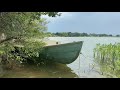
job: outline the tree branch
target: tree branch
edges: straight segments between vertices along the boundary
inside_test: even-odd
[[[0,41],[0,45],[1,44],[12,39],[16,39],[18,37],[10,37],[8,38],[7,38],[3,40]]]

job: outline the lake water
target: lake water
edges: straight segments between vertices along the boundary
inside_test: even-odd
[[[113,44],[119,42],[120,42],[120,38],[118,37],[49,37],[50,40],[54,40],[59,41],[62,43],[66,43],[76,41],[84,41],[83,44],[81,51],[82,55],[81,53],[79,56],[73,63],[65,65],[61,64],[55,64],[44,66],[37,67],[37,68],[33,66],[29,66],[23,69],[15,71],[7,71],[7,73],[1,77],[8,77],[12,78],[16,77],[35,78],[109,78],[109,76],[103,75],[101,74],[99,66],[93,61],[93,50],[96,46],[97,43],[103,44],[107,44],[111,43]]]
[[[105,78],[109,76],[105,76],[101,75],[100,69],[98,65],[95,63],[94,63],[93,59],[94,61],[93,56],[93,50],[96,46],[97,43],[104,44],[108,44],[112,43],[113,44],[119,42],[120,42],[120,38],[116,37],[50,37],[51,40],[56,40],[61,42],[62,43],[66,43],[76,41],[84,41],[81,51],[82,55],[81,53],[80,55],[73,63],[66,65],[72,69],[72,73],[73,72],[79,76],[80,78],[84,77],[82,78]]]

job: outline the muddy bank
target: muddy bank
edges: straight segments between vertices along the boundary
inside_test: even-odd
[[[35,65],[26,65],[22,68],[10,70],[5,71],[0,77],[3,78],[76,78],[78,77],[75,73],[74,74],[70,68],[63,64],[53,63],[49,64],[37,66]]]

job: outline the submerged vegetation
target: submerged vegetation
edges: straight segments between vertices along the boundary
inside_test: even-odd
[[[100,45],[102,44],[97,44],[95,49],[94,47],[94,55],[95,61],[99,64],[101,68],[100,68],[102,72],[104,72],[112,74],[118,76],[116,77],[120,77],[120,43],[116,43],[114,44],[110,44],[106,45],[104,44]]]

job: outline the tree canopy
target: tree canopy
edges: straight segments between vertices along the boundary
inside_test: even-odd
[[[48,23],[46,19],[42,18],[41,19],[41,15],[48,15],[49,17],[53,17],[60,16],[60,13],[56,12],[0,12],[0,35],[4,34],[5,36],[5,38],[4,39],[0,39],[0,52],[2,51],[8,55],[10,51],[15,49],[14,46],[15,44],[22,45],[24,46],[24,50],[26,54],[26,55],[31,56],[36,56],[40,49],[44,44],[42,41],[38,42],[34,40],[34,38],[38,38],[41,39],[45,37],[46,35],[47,28],[46,24]]]
[[[55,33],[51,33],[52,36],[56,36],[65,37],[113,37],[115,35],[109,34],[101,34],[89,33],[91,34],[86,33],[72,32],[57,32]],[[116,37],[120,37],[120,35],[116,35]],[[49,33],[50,35],[50,32]]]
[[[7,37],[7,39],[10,38],[16,38],[35,37],[43,35],[42,31],[43,32],[48,28],[46,27],[45,26],[47,23],[47,21],[39,16],[43,15],[47,15],[52,17],[56,17],[57,15],[61,15],[57,13],[59,12],[0,12],[0,33],[4,33]]]

